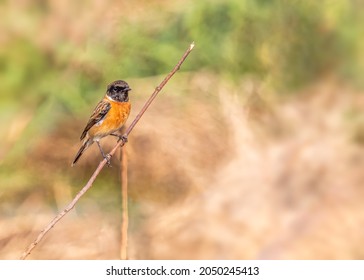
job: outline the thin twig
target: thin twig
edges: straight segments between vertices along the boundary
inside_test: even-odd
[[[20,259],[24,260],[44,237],[70,210],[74,208],[74,207],[77,202],[92,185],[98,175],[107,162],[104,158],[99,164],[96,170],[92,175],[87,183],[75,197],[70,204],[65,207],[63,211],[58,214],[38,235],[34,242],[31,243],[21,256]],[[126,131],[124,135],[128,136],[145,112],[157,95],[174,74],[178,71],[183,63],[194,47],[194,43],[191,43],[189,47],[184,54],[180,60],[173,69],[157,87],[133,121]],[[123,146],[126,142],[126,138],[124,138],[120,141],[119,141],[109,154],[111,158],[118,148]]]
[[[128,128],[125,133],[126,136],[128,136],[136,124],[145,112],[155,98],[165,85],[170,79],[180,68],[183,63],[187,57],[193,49],[195,45],[193,41],[185,52],[181,59],[180,60],[173,69],[157,87],[151,96],[147,101],[139,113],[135,118]]]
[[[126,146],[124,146],[120,148],[120,162],[121,184],[122,206],[122,211],[121,234],[120,256],[121,260],[126,260],[127,258],[127,252],[128,230],[128,174],[127,176],[128,168],[128,162],[127,155]]]

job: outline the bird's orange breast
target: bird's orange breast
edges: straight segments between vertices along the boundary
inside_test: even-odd
[[[121,128],[125,123],[129,116],[131,108],[130,102],[119,102],[108,100],[107,101],[111,104],[111,108],[102,121],[94,125],[88,132],[89,136],[95,138],[101,138],[115,132]]]

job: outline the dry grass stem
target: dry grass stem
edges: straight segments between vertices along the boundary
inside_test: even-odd
[[[28,247],[23,253],[19,259],[24,260],[51,229],[73,208],[77,202],[92,185],[96,178],[107,162],[105,158],[99,164],[95,171],[92,175],[87,183],[75,197],[70,204],[65,207],[65,209],[56,216],[39,234],[35,240]],[[174,68],[156,88],[153,93],[147,101],[126,131],[124,135],[128,136],[150,105],[155,98],[165,85],[170,79],[180,68],[183,63],[194,47],[194,43],[191,43],[190,45]],[[125,144],[126,140],[120,140],[114,147],[109,154],[111,158],[115,153],[117,149]]]
[[[126,147],[124,145],[120,150],[120,162],[121,184],[122,206],[122,211],[121,234],[121,240],[120,257],[123,261],[127,259],[127,252],[128,230],[128,174],[127,176],[128,168],[128,163]]]

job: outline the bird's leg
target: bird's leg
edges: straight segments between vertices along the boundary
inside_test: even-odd
[[[111,135],[119,138],[118,141],[123,141],[124,143],[128,142],[128,136],[125,134],[121,135],[113,133],[109,134]]]
[[[109,154],[105,154],[101,147],[100,143],[98,142],[100,141],[95,141],[97,144],[104,159],[106,159],[108,166],[111,167],[111,161],[110,163],[111,155]]]

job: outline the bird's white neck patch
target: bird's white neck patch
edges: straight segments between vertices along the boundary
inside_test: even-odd
[[[116,102],[115,100],[110,97],[111,96],[106,95],[107,99],[111,101]]]

